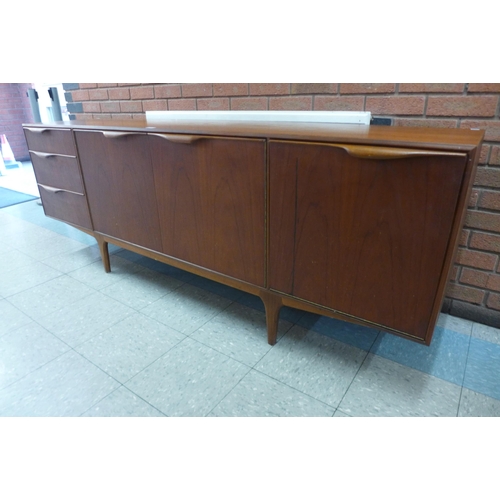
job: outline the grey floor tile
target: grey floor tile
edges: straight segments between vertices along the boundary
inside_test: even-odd
[[[28,255],[20,250],[11,247],[9,252],[2,254],[0,261],[0,273],[2,274],[8,270],[12,270],[21,267],[36,263],[38,260]]]
[[[438,318],[437,325],[448,330],[469,335],[470,335],[472,330],[473,322],[465,319],[441,313]]]
[[[463,386],[469,389],[500,400],[500,345],[477,338],[472,337],[470,343]]]
[[[70,349],[68,346],[35,322],[32,322],[14,330],[0,338],[0,389],[5,387],[16,381],[35,370],[46,363],[56,358]]]
[[[185,284],[173,292],[163,297],[141,310],[141,312],[187,335],[189,335],[216,315],[230,305],[231,301],[224,298],[188,284]]]
[[[0,283],[0,296],[5,297],[11,296],[53,279],[63,274],[53,268],[39,262],[35,262],[24,266],[12,269],[7,269],[2,272]]]
[[[337,418],[342,417],[350,417],[350,415],[348,415],[339,410],[336,410],[333,416],[333,417]]]
[[[263,374],[252,370],[239,383],[209,415],[216,417],[331,417],[335,409],[318,401]]]
[[[184,339],[184,335],[154,320],[139,313],[135,313],[77,347],[76,350],[86,358],[91,361],[117,380],[123,383],[130,379],[164,354],[170,349]]]
[[[267,341],[267,332],[265,314],[237,303],[233,303],[226,309],[191,334],[192,338],[250,366],[254,366],[271,348]],[[281,319],[278,329],[278,339],[282,337],[293,325]]]
[[[163,417],[166,416],[154,408],[129,390],[122,386],[103,399],[82,415],[82,417]]]
[[[338,408],[341,411],[349,415],[367,417],[373,416],[390,417],[436,417],[440,416],[457,417],[461,386],[459,386],[375,355],[369,354],[358,373]]]
[[[96,291],[92,291],[89,295],[36,320],[49,331],[68,344],[73,347],[77,346],[122,320],[128,316],[135,313],[134,310],[115,300]]]
[[[61,272],[68,273],[100,260],[100,253],[97,244],[93,246],[86,246],[64,253],[46,258],[42,262],[47,265],[61,271]]]
[[[500,417],[500,400],[492,398],[468,389],[464,387],[462,390],[458,417]]]
[[[135,273],[143,269],[143,267],[113,254],[110,254],[111,272],[106,274],[101,259],[69,273],[70,276],[95,289],[99,290],[130,276]]]
[[[162,357],[125,384],[128,388],[165,414],[169,416],[205,416],[225,397],[250,369],[246,366],[216,351],[189,338],[186,339],[170,350]]]
[[[264,357],[254,368],[258,370],[333,407],[337,407],[357,372],[367,354],[362,350],[295,325]]]
[[[69,351],[0,391],[0,416],[27,417],[31,416],[36,417],[79,416],[117,388],[120,384],[74,351]]]
[[[22,312],[5,299],[0,299],[0,337],[8,333],[13,330],[29,323],[31,323],[31,318]]]
[[[93,289],[67,275],[62,275],[51,280],[9,297],[8,301],[35,320],[47,315],[55,312],[62,308],[71,304],[84,297],[94,293]]]
[[[496,344],[500,346],[500,329],[478,323],[474,323],[472,330],[472,336],[475,338]]]
[[[87,246],[73,239],[62,236],[49,231],[52,235],[36,243],[25,246],[22,247],[22,251],[34,258],[41,261],[45,259],[84,248]]]
[[[184,283],[171,277],[146,269],[144,269],[128,277],[101,289],[101,292],[119,301],[136,310],[140,310],[183,285]]]

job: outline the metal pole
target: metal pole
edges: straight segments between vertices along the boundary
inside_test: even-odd
[[[37,124],[42,122],[39,109],[38,98],[38,94],[35,89],[28,89],[27,94],[29,98],[34,120]]]
[[[53,102],[52,106],[52,110],[53,116],[54,121],[61,121],[63,120],[61,110],[60,103],[58,95],[58,91],[56,87],[50,87],[48,90],[49,95]]]

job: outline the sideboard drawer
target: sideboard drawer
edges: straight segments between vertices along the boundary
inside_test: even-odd
[[[77,159],[73,156],[67,156],[50,153],[44,153],[36,151],[30,151],[31,158],[37,182],[43,185],[48,185],[82,194],[84,194],[82,178],[80,173]]]
[[[54,218],[89,229],[93,229],[86,198],[84,195],[49,186],[38,184],[45,214]]]
[[[72,133],[69,129],[55,129],[39,127],[25,127],[24,130],[29,150],[38,151],[49,153],[55,153],[76,156],[77,152]]]

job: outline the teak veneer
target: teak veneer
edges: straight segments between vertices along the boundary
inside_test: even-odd
[[[314,123],[231,122],[193,119],[181,123],[174,121],[151,124],[144,120],[122,121],[77,121],[23,125],[46,215],[66,222],[96,237],[106,272],[111,272],[107,245],[113,244],[256,295],[262,298],[265,305],[269,344],[275,344],[280,308],[285,305],[383,330],[429,345],[432,337],[457,247],[484,133],[477,130],[392,127]]]

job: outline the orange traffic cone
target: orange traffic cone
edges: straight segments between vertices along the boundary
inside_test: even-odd
[[[0,154],[0,176],[6,175],[7,173],[4,162],[3,157],[1,151]]]
[[[1,134],[1,153],[3,157],[6,168],[16,168],[20,166],[18,161],[16,161],[13,153],[5,134]]]

